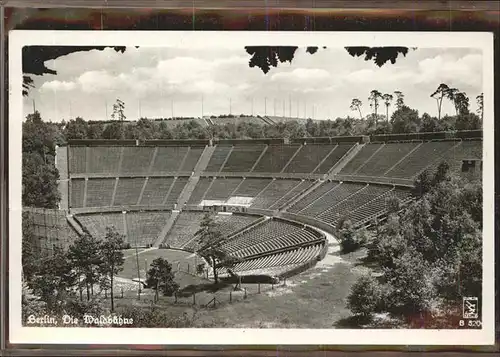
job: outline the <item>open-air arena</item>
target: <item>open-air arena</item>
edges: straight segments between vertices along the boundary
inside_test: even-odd
[[[200,326],[235,327],[342,327],[350,315],[345,300],[352,285],[368,268],[360,263],[364,250],[341,255],[336,226],[343,220],[349,220],[355,229],[372,229],[386,219],[390,201],[396,199],[401,210],[415,199],[412,194],[415,178],[424,170],[435,170],[440,162],[447,161],[452,171],[471,176],[479,174],[482,154],[481,130],[450,133],[441,132],[412,134],[280,139],[232,140],[72,140],[56,149],[56,166],[60,174],[58,185],[61,196],[59,210],[29,209],[42,240],[41,248],[49,250],[52,244],[68,245],[85,231],[96,237],[105,237],[107,227],[113,227],[125,237],[124,266],[115,279],[116,306],[136,305],[147,306],[156,300],[154,289],[145,286],[146,272],[154,258],[163,257],[172,265],[180,290],[171,296],[160,296],[158,305],[173,316],[195,316]],[[239,261],[230,268],[217,268],[221,283],[214,287],[212,267],[197,253],[196,233],[206,212],[213,214],[225,239],[224,250]]]

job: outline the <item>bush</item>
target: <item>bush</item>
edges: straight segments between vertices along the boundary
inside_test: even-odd
[[[353,252],[360,248],[361,246],[365,245],[368,239],[367,236],[367,231],[364,229],[356,230],[349,220],[344,220],[339,223],[338,228],[338,237],[340,240],[341,249],[342,253],[348,253]]]
[[[352,285],[351,291],[347,299],[347,306],[353,313],[361,316],[366,319],[370,319],[372,313],[380,311],[380,308],[382,304],[383,298],[382,290],[380,285],[370,274],[359,278],[353,286]]]

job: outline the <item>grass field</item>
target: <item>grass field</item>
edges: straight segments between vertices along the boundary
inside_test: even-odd
[[[164,249],[143,249],[138,252],[139,272],[142,279],[145,277],[146,266],[148,270],[154,259],[161,257],[166,259],[173,267],[173,271],[177,270],[177,264],[179,261],[181,270],[187,270],[189,265],[189,269],[195,269],[196,264],[202,263],[201,259],[192,253],[178,250]],[[135,249],[129,249],[124,251],[125,261],[122,271],[117,276],[128,279],[137,279],[137,259]]]
[[[321,262],[315,267],[303,273],[297,275],[287,280],[286,285],[251,296],[247,299],[231,304],[225,304],[214,310],[206,309],[198,313],[198,322],[201,326],[211,323],[220,327],[243,328],[334,328],[342,327],[343,321],[350,317],[351,313],[346,307],[346,299],[351,287],[357,279],[367,269],[358,264],[358,258],[364,255],[363,251],[347,256],[326,256],[325,261],[330,259],[331,263]]]
[[[346,299],[352,285],[368,268],[361,264],[361,259],[367,253],[363,250],[351,254],[339,255],[338,246],[335,242],[326,257],[314,267],[287,280],[278,286],[261,285],[259,294],[255,284],[243,284],[241,288],[248,289],[246,299],[243,291],[233,291],[233,285],[218,287],[217,291],[212,291],[213,282],[182,272],[176,272],[176,279],[185,293],[180,293],[176,304],[174,297],[161,296],[157,306],[175,317],[183,314],[196,315],[194,322],[196,327],[263,328],[344,328],[349,326],[351,314],[346,305]],[[142,253],[138,256],[152,258],[162,256],[173,261],[180,258],[189,259],[190,254],[185,252],[162,250],[155,250]],[[141,297],[141,301],[137,301],[136,295],[131,294],[129,299],[117,299],[118,306],[130,304],[150,306],[154,294],[153,290],[145,289]],[[132,259],[127,268],[133,276],[136,266]],[[214,308],[204,306],[215,297],[218,305]],[[194,301],[191,289],[197,290]]]

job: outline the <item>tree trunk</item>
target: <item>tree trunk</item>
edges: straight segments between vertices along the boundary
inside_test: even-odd
[[[214,257],[212,257],[212,263],[214,278],[214,283],[217,284],[218,282],[218,274],[216,270],[216,262]]]
[[[438,120],[442,119],[441,118],[441,113],[442,99],[444,98],[440,97],[442,98],[439,98],[438,103]]]
[[[79,294],[80,296],[80,301],[83,301],[83,292],[81,280],[81,274],[79,274],[78,281]]]
[[[358,105],[358,109],[360,116],[361,121],[363,119],[361,110],[359,106]]]
[[[389,107],[390,106],[386,105],[386,117],[387,123],[389,120],[388,111]]]
[[[90,289],[88,281],[86,284],[87,299],[89,302],[90,298]]]
[[[111,299],[111,312],[114,312],[114,297],[113,280],[113,273],[112,271],[110,275],[110,279],[111,285],[110,284]]]

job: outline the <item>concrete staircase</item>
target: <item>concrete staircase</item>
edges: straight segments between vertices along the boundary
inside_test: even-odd
[[[191,176],[187,183],[183,189],[178,199],[178,204],[177,208],[180,209],[184,206],[189,199],[196,186],[199,181],[200,177],[198,176]]]
[[[310,187],[306,190],[289,201],[284,205],[279,208],[280,211],[286,210],[300,200],[308,195],[315,190],[325,182],[321,180],[319,180],[316,182]]]
[[[195,164],[194,172],[194,176],[200,176],[200,175],[206,168],[210,160],[212,155],[215,150],[215,146],[206,146],[196,165]]]
[[[346,153],[329,172],[327,175],[328,180],[329,179],[334,179],[335,177],[345,166],[364,146],[366,144],[357,144]]]
[[[80,235],[82,235],[84,232],[82,228],[78,222],[74,219],[73,215],[67,215],[66,218],[71,227]]]
[[[200,176],[206,168],[215,149],[215,146],[206,146],[196,165],[194,169],[193,174],[189,179],[187,183],[179,196],[178,200],[178,204],[177,208],[182,209],[190,197],[200,179]]]
[[[173,210],[171,215],[168,219],[166,223],[155,242],[154,241],[153,247],[157,248],[159,247],[161,243],[163,243],[166,238],[167,235],[173,226],[177,218],[180,213],[181,212],[177,210]]]

